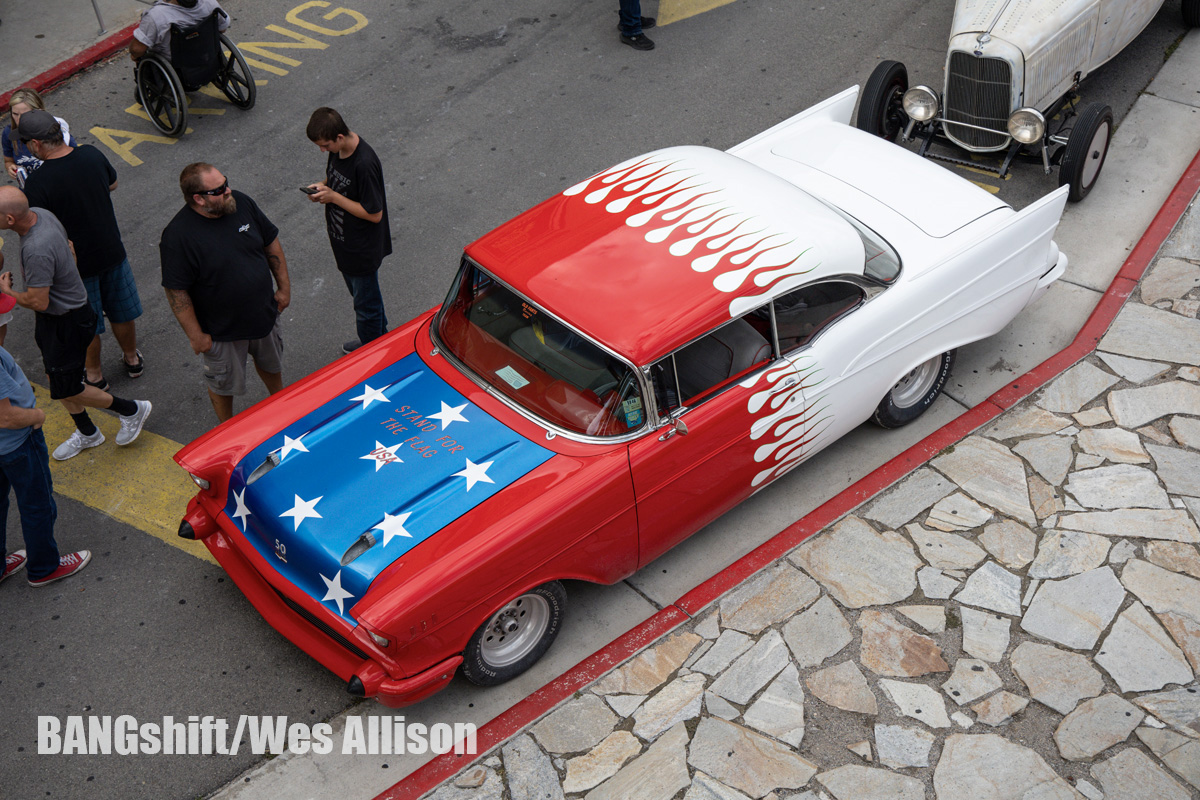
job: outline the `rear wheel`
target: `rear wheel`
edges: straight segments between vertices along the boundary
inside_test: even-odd
[[[473,635],[464,652],[462,669],[465,677],[474,683],[487,686],[501,684],[521,674],[538,661],[554,641],[560,629],[565,609],[566,593],[560,582],[554,581],[537,587],[511,601],[499,610]]]
[[[137,62],[135,78],[138,97],[155,127],[167,136],[178,137],[187,128],[187,100],[181,83],[176,73],[165,61],[154,55],[147,55]]]
[[[883,61],[876,67],[865,85],[860,100],[856,123],[859,129],[894,142],[908,123],[908,118],[902,108],[902,98],[908,87],[907,71],[902,63],[894,61]]]
[[[1067,142],[1060,165],[1059,185],[1070,185],[1069,200],[1079,202],[1090,193],[1104,164],[1113,128],[1113,115],[1109,106],[1098,103],[1090,103],[1079,114]]]
[[[927,410],[941,393],[950,374],[957,351],[951,350],[922,363],[901,378],[883,398],[872,417],[872,421],[884,428],[893,429],[910,423]]]
[[[230,101],[239,108],[247,110],[254,106],[256,99],[256,85],[250,68],[241,53],[228,37],[221,33],[220,38],[222,48],[221,55],[221,66],[214,82]]]

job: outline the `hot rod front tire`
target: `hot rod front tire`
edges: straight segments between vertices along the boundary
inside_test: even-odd
[[[873,71],[862,92],[856,122],[856,128],[894,142],[909,121],[902,107],[902,98],[908,87],[907,70],[902,63],[890,60],[881,62]]]
[[[515,598],[493,614],[473,635],[463,653],[462,672],[467,679],[478,685],[489,686],[501,684],[521,674],[538,661],[551,645],[559,632],[565,612],[566,594],[561,582],[553,581],[541,585]]]
[[[1182,0],[1181,5],[1182,16],[1184,24],[1189,28],[1193,28],[1200,27],[1200,0]]]
[[[872,421],[886,429],[899,428],[913,421],[926,411],[941,393],[948,379],[955,360],[956,350],[951,350],[920,364],[901,378],[887,393],[872,416]]]
[[[1075,203],[1083,200],[1091,191],[1103,166],[1111,138],[1113,126],[1113,114],[1109,106],[1099,103],[1090,103],[1078,114],[1064,150],[1059,173],[1059,186],[1070,185],[1068,198]]]

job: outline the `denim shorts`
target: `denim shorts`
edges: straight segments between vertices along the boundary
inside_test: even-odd
[[[143,311],[135,281],[129,261],[125,259],[121,264],[101,274],[82,278],[87,293],[89,302],[97,317],[96,335],[105,332],[104,317],[115,323],[131,322],[141,316]]]

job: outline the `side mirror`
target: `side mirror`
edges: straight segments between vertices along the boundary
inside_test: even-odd
[[[659,437],[659,441],[665,441],[678,433],[681,435],[687,435],[689,431],[687,425],[679,416],[680,412],[676,412],[670,416],[670,427]]]

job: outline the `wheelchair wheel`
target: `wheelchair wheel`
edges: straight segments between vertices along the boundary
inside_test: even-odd
[[[167,136],[178,137],[187,128],[187,101],[182,84],[173,68],[163,60],[154,55],[147,55],[137,62],[135,75],[138,97],[155,127]]]
[[[213,82],[236,107],[247,110],[254,106],[256,98],[256,85],[249,67],[238,48],[225,35],[221,33],[221,66],[217,76]],[[224,53],[227,48],[228,54]]]

